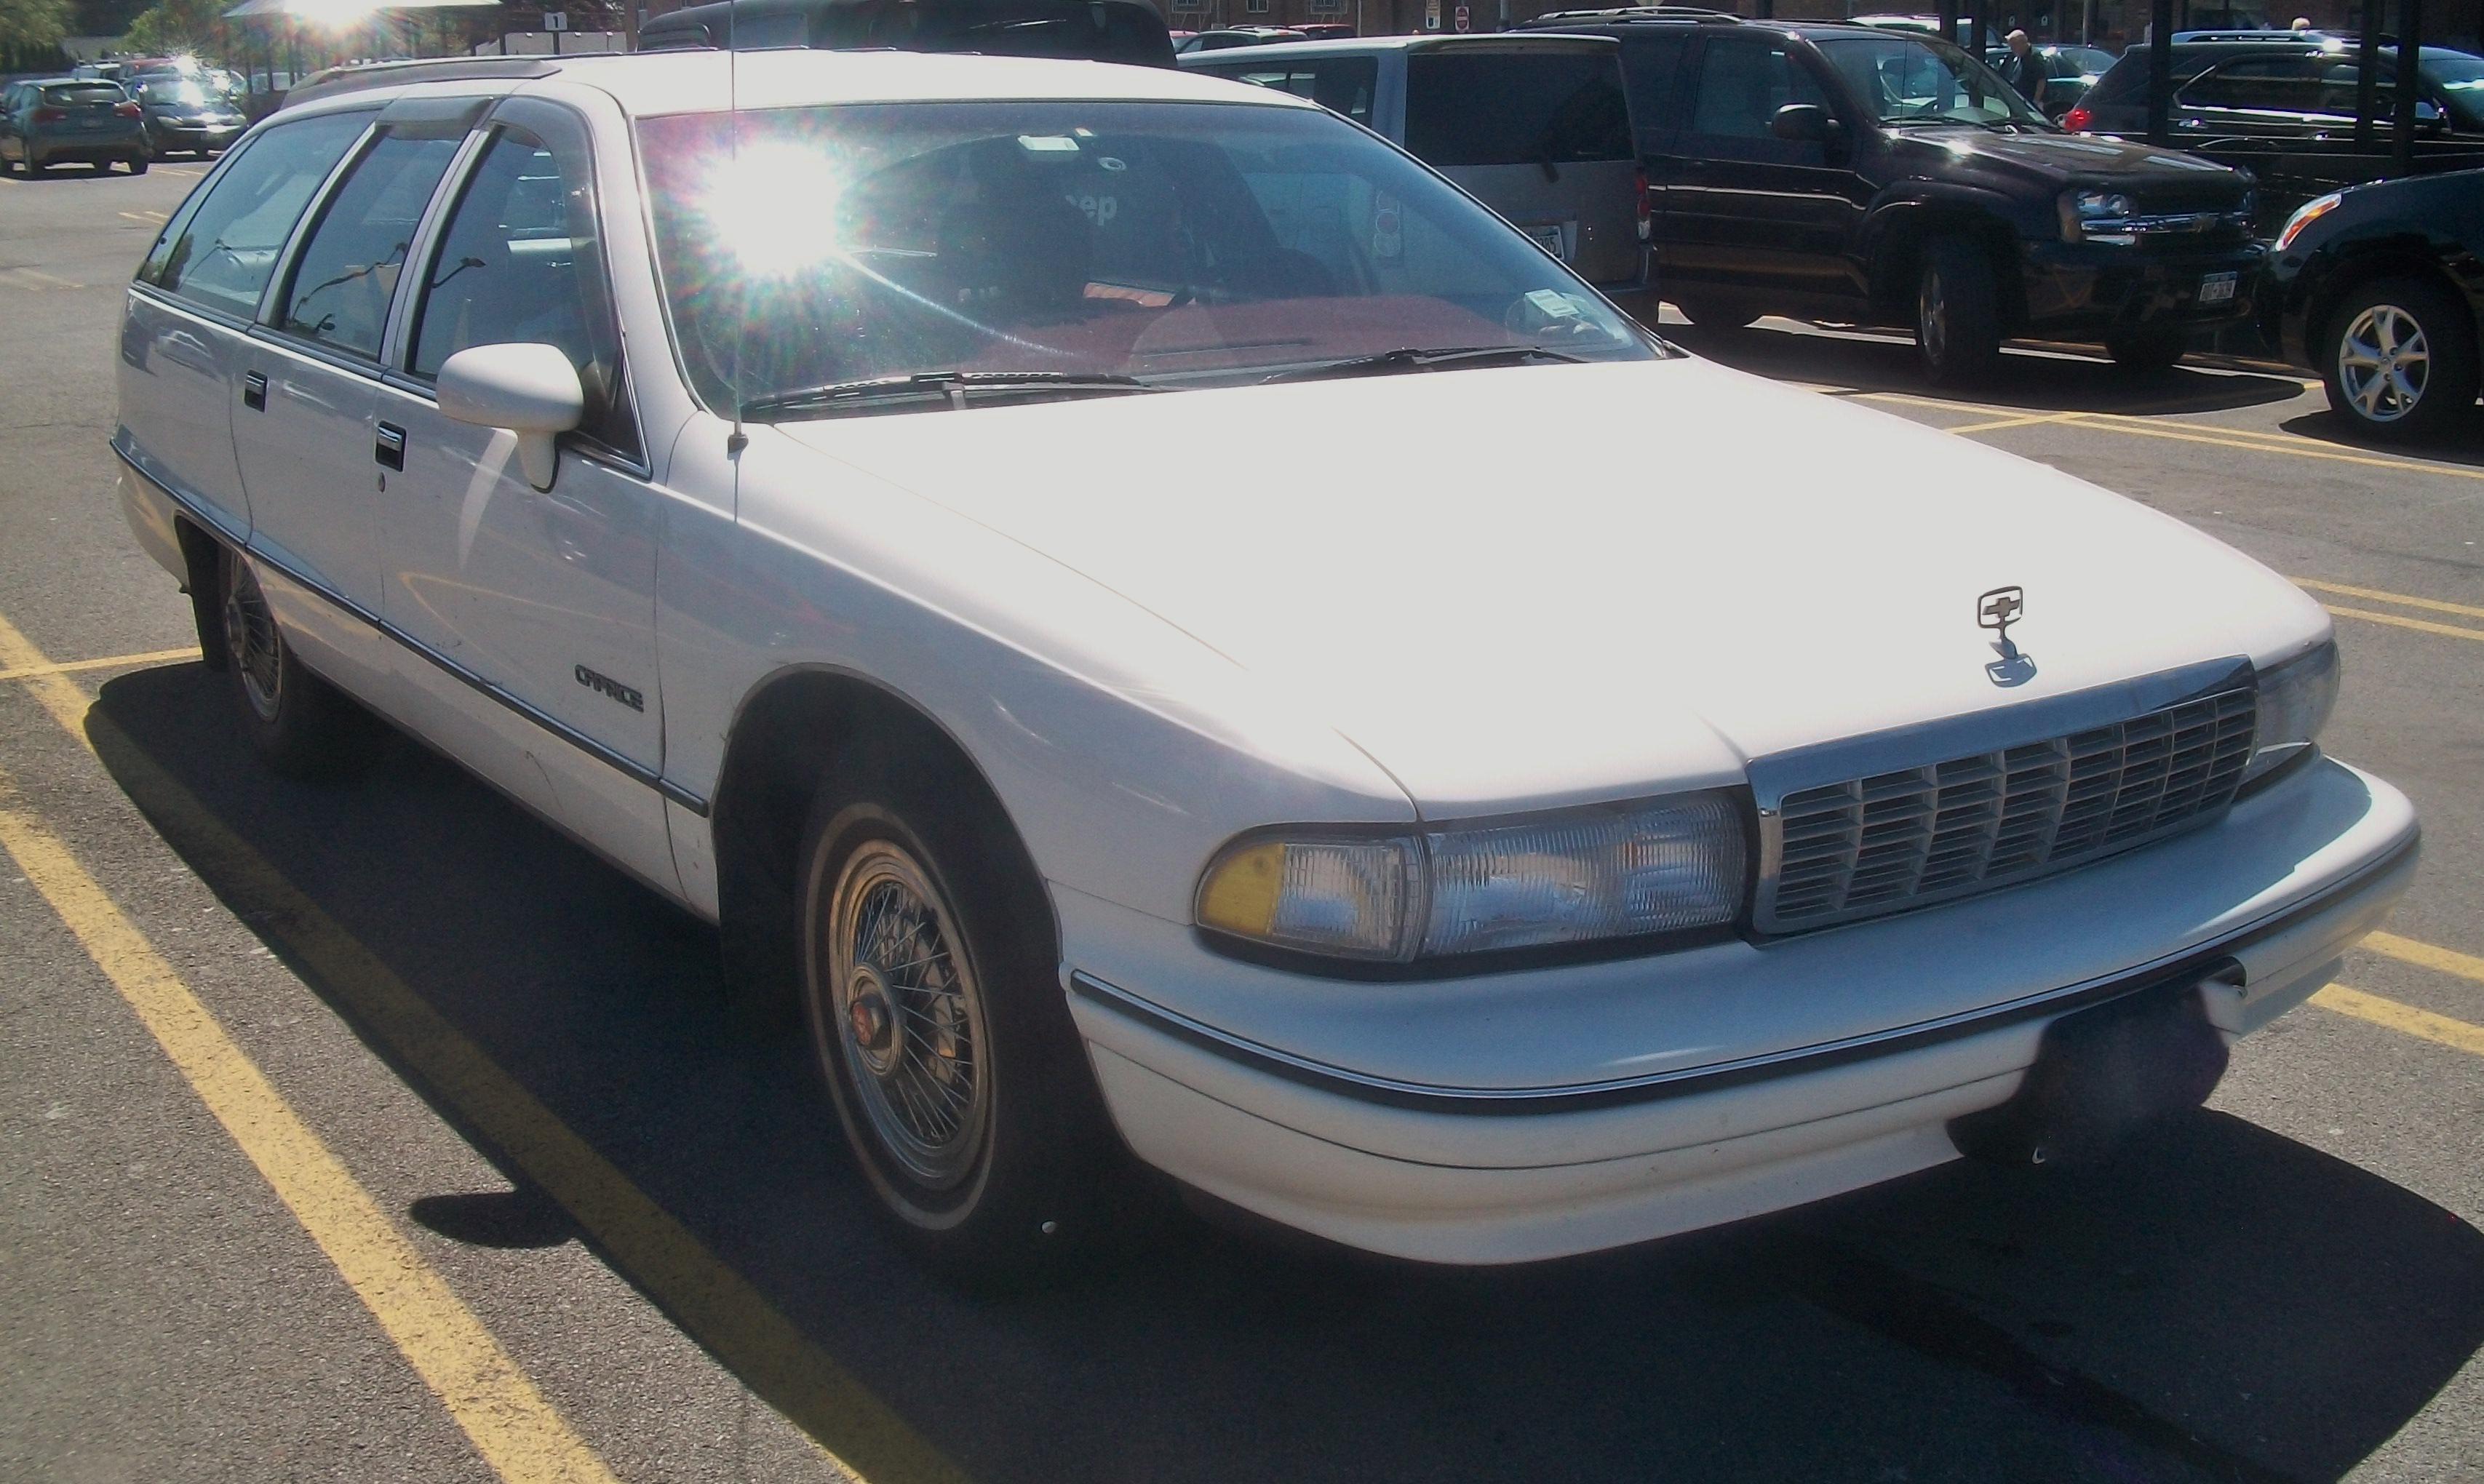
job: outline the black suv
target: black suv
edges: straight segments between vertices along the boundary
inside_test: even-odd
[[[2178,359],[2191,333],[2247,319],[2265,254],[2251,232],[2252,177],[2194,156],[2063,133],[1966,52],[1937,38],[1832,23],[1744,22],[1724,14],[1655,11],[1554,13],[1524,28],[1608,35],[1621,40],[1639,152],[1656,194],[1654,229],[1660,293],[1698,324],[1744,325],[1764,313],[1915,329],[1926,371],[1938,383],[1967,382],[1988,369],[2009,336],[2101,340],[2121,363],[2160,366]]]

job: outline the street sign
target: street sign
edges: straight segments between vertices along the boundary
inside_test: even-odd
[[[1461,4],[1455,8],[1454,18],[1455,30],[1461,34],[1470,31],[1471,13],[1469,6]]]
[[[542,29],[547,32],[563,32],[569,29],[569,16],[563,12],[544,12],[542,17]]]

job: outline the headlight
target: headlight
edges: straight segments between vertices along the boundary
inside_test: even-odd
[[[2313,221],[2335,209],[2342,202],[2341,193],[2331,193],[2307,202],[2288,218],[2276,241],[2275,247],[2278,252],[2285,251],[2301,231]]]
[[[2243,775],[2244,786],[2304,753],[2314,744],[2333,709],[2337,693],[2340,675],[2337,650],[2333,639],[2297,658],[2259,673],[2257,680],[2258,698],[2254,755]]]
[[[1223,850],[1201,879],[1196,911],[1202,928],[1270,945],[1328,956],[1401,962],[1508,949],[1591,942],[1723,925],[1740,915],[1746,887],[1746,846],[1741,811],[1725,794],[1694,794],[1645,803],[1581,809],[1497,823],[1351,840],[1306,829],[1297,837],[1245,839]]]
[[[2070,241],[2102,241],[2130,242],[2125,224],[2136,214],[2136,204],[2130,196],[2115,191],[2076,189],[2063,193],[2059,202],[2064,239]]]

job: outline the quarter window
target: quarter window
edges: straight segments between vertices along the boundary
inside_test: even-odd
[[[456,148],[457,139],[383,135],[362,158],[325,209],[293,269],[278,328],[359,356],[375,357],[400,268],[418,221]]]
[[[622,390],[620,347],[606,285],[591,172],[582,151],[554,150],[527,133],[502,125],[472,171],[433,260],[417,322],[410,371],[424,380],[434,378],[450,355],[478,343],[541,342],[560,348],[580,373],[588,405],[582,430],[619,451],[635,456],[637,442]]]
[[[244,317],[255,316],[282,248],[314,192],[371,120],[368,112],[327,115],[272,128],[256,137],[227,168],[196,207],[174,218],[140,269],[139,280],[200,304]]]
[[[1339,59],[1317,63],[1303,62],[1255,65],[1242,63],[1198,69],[1207,73],[1268,88],[1308,98],[1359,122],[1369,124],[1377,75],[1377,61],[1367,57]]]

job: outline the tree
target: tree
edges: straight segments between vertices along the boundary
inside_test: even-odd
[[[218,37],[222,13],[233,0],[163,0],[136,16],[122,40],[124,48],[142,53],[173,55],[212,48]],[[0,0],[2,6],[12,0]]]
[[[0,0],[0,51],[29,51],[52,48],[67,35],[72,13],[68,0]]]

